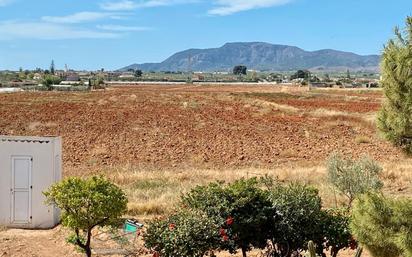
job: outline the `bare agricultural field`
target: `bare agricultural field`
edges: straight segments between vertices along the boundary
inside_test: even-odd
[[[0,95],[0,134],[15,135],[62,135],[64,142],[64,165],[66,174],[81,174],[93,168],[127,164],[144,168],[166,169],[203,168],[242,168],[249,167],[266,168],[277,167],[290,163],[312,163],[322,161],[334,150],[339,150],[352,155],[368,154],[382,162],[397,159],[402,155],[399,151],[379,138],[373,125],[373,113],[380,107],[381,95],[363,93],[361,97],[341,95],[329,95],[328,91],[313,93],[301,88],[292,88],[289,92],[284,89],[271,86],[144,86],[111,88],[105,91],[85,93],[21,93]],[[370,140],[361,144],[356,140],[360,137],[366,137]]]
[[[380,90],[309,90],[303,87],[252,86],[243,85],[219,86],[163,85],[129,86],[112,87],[104,91],[82,92],[28,92],[0,95],[0,134],[13,135],[61,135],[63,139],[64,163],[64,176],[83,176],[93,174],[103,174],[122,187],[130,198],[129,215],[145,220],[155,215],[162,215],[175,209],[179,195],[197,185],[217,180],[231,181],[243,177],[259,176],[267,174],[276,177],[281,181],[299,181],[316,185],[319,189],[325,206],[339,205],[344,199],[335,193],[325,179],[325,159],[335,150],[356,157],[366,154],[378,160],[384,167],[385,191],[398,195],[411,195],[412,176],[409,171],[412,164],[400,151],[380,138],[375,127],[375,116],[384,98]],[[25,233],[2,231],[0,235],[0,248],[7,244],[8,254],[14,249],[21,249],[14,256],[38,256],[43,246],[39,245],[38,251],[26,252],[24,245],[27,238],[37,240],[38,236]],[[42,233],[43,238],[58,236],[64,238],[62,229]],[[71,250],[59,242],[54,242],[56,251]],[[20,240],[8,240],[12,237]],[[77,256],[68,254],[63,256]]]

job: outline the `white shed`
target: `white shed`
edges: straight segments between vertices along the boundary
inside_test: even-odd
[[[30,137],[0,136],[0,226],[19,228],[51,228],[58,224],[60,214],[58,209],[45,204],[45,198],[42,192],[49,188],[52,184],[60,180],[62,171],[62,164],[61,137]]]

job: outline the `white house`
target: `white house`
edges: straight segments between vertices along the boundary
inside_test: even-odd
[[[43,193],[48,188],[54,183],[61,180],[62,167],[62,162],[61,137],[30,137],[0,136],[0,226],[20,228],[51,228],[58,224],[59,220],[59,210],[55,207],[46,205]]]

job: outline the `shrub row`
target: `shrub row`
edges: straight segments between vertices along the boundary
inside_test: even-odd
[[[289,256],[293,253],[307,248],[308,241],[313,240],[316,245],[316,251],[321,257],[325,249],[331,249],[332,256],[336,256],[340,250],[351,246],[353,242],[349,228],[349,216],[347,211],[335,209],[329,210],[322,209],[321,199],[316,188],[300,184],[281,185],[268,178],[260,180],[254,178],[238,180],[231,184],[214,183],[204,186],[199,186],[182,196],[178,211],[167,217],[151,221],[144,236],[146,246],[162,256],[189,256],[200,257],[208,254],[212,256],[214,251],[226,250],[232,253],[240,250],[245,257],[251,248],[265,248],[268,243],[275,246],[278,256]]]

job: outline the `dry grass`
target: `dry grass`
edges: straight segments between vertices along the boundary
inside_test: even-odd
[[[233,170],[221,170],[215,169],[204,170],[190,169],[178,172],[175,170],[152,171],[144,170],[134,167],[127,166],[123,167],[113,167],[101,173],[123,188],[129,198],[128,214],[132,216],[137,216],[142,217],[162,215],[171,212],[178,206],[178,201],[181,194],[186,192],[198,185],[204,185],[213,181],[217,181],[232,182],[237,179],[255,177],[270,176],[277,179],[282,182],[300,182],[314,185],[319,188],[320,194],[322,195],[325,206],[331,207],[341,203],[344,199],[334,194],[332,189],[328,184],[325,177],[325,169],[321,166],[315,166],[306,168],[293,166],[274,169],[260,169],[252,168]]]
[[[287,114],[291,114],[299,112],[299,109],[289,105],[278,104],[276,103],[263,100],[256,99],[254,100],[245,100],[245,103],[262,109],[267,111],[263,111],[264,114],[266,114],[268,109],[272,110],[276,110]]]
[[[190,168],[183,170],[149,170],[131,166],[129,165],[121,167],[111,167],[106,170],[101,172],[96,172],[106,176],[115,183],[122,187],[125,191],[129,198],[129,210],[128,215],[139,217],[149,218],[153,216],[163,215],[169,213],[177,208],[180,195],[188,191],[198,185],[204,185],[211,182],[216,181],[232,182],[237,179],[244,178],[268,176],[278,179],[281,183],[298,182],[313,185],[318,188],[325,207],[332,207],[341,206],[347,201],[327,182],[326,169],[323,164],[295,164],[291,163],[278,168],[270,169],[253,168],[220,170],[222,169],[194,169]],[[412,195],[411,185],[412,181],[412,161],[406,159],[396,163],[386,163],[382,165],[384,169],[381,177],[385,184],[385,192],[392,195]]]
[[[355,142],[358,144],[367,144],[371,142],[371,139],[370,138],[366,136],[360,135],[361,136],[357,136],[355,139]]]
[[[312,116],[317,117],[352,117],[357,116],[357,115],[346,112],[339,111],[320,108],[310,112],[311,117]]]

